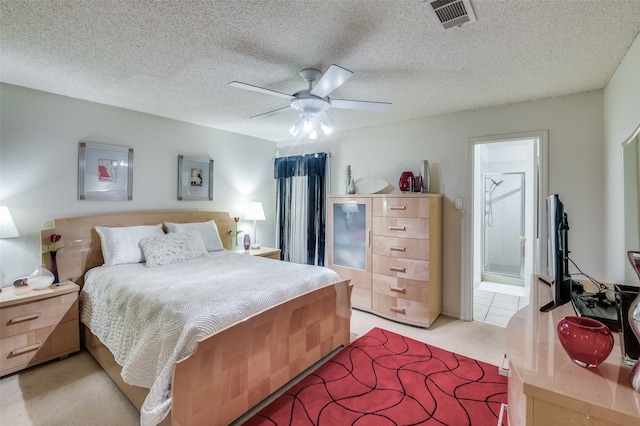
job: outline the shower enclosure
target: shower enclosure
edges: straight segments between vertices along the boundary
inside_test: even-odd
[[[484,217],[482,231],[482,281],[488,281],[517,284],[524,278],[525,244],[525,174],[521,172],[513,173],[483,173],[484,187]]]

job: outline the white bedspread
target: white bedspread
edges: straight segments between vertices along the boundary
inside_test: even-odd
[[[142,406],[140,422],[143,426],[157,424],[167,415],[171,407],[170,388],[173,364],[192,353],[197,342],[230,325],[279,303],[340,280],[336,273],[326,268],[283,262],[225,251],[211,253],[208,257],[155,268],[146,268],[143,263],[94,268],[87,272],[83,289],[80,294],[81,320],[112,352],[117,363],[122,366],[122,377],[126,383],[152,389]]]

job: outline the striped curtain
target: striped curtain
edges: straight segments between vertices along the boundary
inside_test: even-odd
[[[277,237],[282,260],[298,263],[324,266],[325,252],[325,224],[326,216],[325,209],[327,188],[326,181],[329,168],[328,153],[317,153],[312,154],[275,158],[274,176],[277,181]]]

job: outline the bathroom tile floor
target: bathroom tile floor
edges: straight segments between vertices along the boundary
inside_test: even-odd
[[[479,282],[474,287],[474,291],[473,298],[474,302],[473,307],[473,320],[480,321],[499,326],[506,327],[509,320],[516,312],[529,304],[529,298],[501,292],[496,288],[497,291],[490,291],[482,289]],[[506,289],[507,292],[512,293]]]

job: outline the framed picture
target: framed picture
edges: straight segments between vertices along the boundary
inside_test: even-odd
[[[78,200],[132,200],[133,166],[133,148],[86,142],[79,142],[78,181]]]
[[[183,155],[178,155],[178,189],[177,200],[213,200],[213,172],[214,160],[205,158],[187,157]]]

